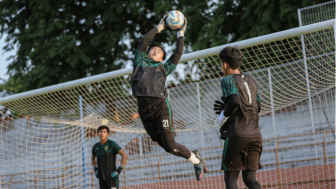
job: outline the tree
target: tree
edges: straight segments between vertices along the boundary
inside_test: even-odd
[[[237,41],[291,28],[298,26],[297,13],[297,8],[303,7],[327,1],[327,0],[234,0],[220,0],[216,1],[190,0],[171,1],[167,0],[156,1],[146,0],[133,1],[129,0],[59,0],[55,1],[21,0],[17,1],[3,0],[0,3],[0,10],[2,14],[0,18],[0,34],[7,33],[5,51],[11,51],[15,45],[19,47],[16,55],[11,57],[11,62],[8,67],[9,80],[0,85],[0,91],[4,91],[8,94],[17,93],[60,83],[123,68],[132,58],[135,50],[142,36],[149,30],[157,24],[166,11],[177,9],[184,13],[188,20],[188,26],[185,41],[185,45],[189,47],[194,51]],[[167,30],[155,37],[155,41],[164,42],[168,40],[167,44],[172,45],[177,41],[175,31]]]
[[[305,7],[329,1],[327,0],[263,0],[218,0],[218,3],[213,2],[208,6],[213,10],[208,23],[203,27],[201,32],[204,36],[200,35],[193,47],[200,49],[204,49],[210,46],[216,46],[234,42],[255,37],[289,29],[294,28],[299,26],[297,11],[298,8]]]
[[[10,51],[14,46],[18,46],[17,54],[11,58],[11,62],[8,67],[9,80],[1,86],[2,91],[5,90],[9,93],[17,93],[47,86],[114,70],[124,67],[127,62],[132,59],[132,54],[144,34],[158,23],[165,11],[170,10],[177,6],[177,2],[171,2],[167,0],[162,2],[146,0],[138,1],[75,0],[44,1],[32,0],[23,0],[19,1],[3,0],[0,4],[1,15],[0,20],[1,34],[7,33],[5,51]],[[156,36],[155,40],[164,41],[170,40],[170,44],[174,42],[175,34],[172,30]],[[190,10],[192,0],[182,2],[186,10]]]
[[[200,31],[203,35],[199,35],[197,39],[193,44],[193,50],[204,49],[213,46],[217,46],[235,42],[285,30],[297,27],[299,27],[297,9],[300,8],[329,1],[327,0],[257,0],[218,0],[218,2],[213,2],[208,6],[213,10],[208,22]],[[208,65],[199,65],[199,70],[203,73],[200,73],[202,76],[201,80],[220,77],[222,73],[220,70],[220,63],[212,60],[206,64]],[[272,49],[266,48],[265,50],[270,54],[274,53]],[[261,52],[257,51],[251,56],[258,57]],[[264,62],[259,62],[259,65],[254,65],[252,66],[268,65]],[[249,64],[242,63],[249,70]],[[283,57],[283,59],[287,59],[290,57]],[[296,49],[300,47],[292,47]],[[244,57],[250,57],[249,55]]]

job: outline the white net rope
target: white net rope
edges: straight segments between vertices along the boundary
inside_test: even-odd
[[[104,118],[109,120],[108,126],[112,131],[109,138],[117,142],[129,155],[127,165],[120,177],[120,187],[129,188],[224,188],[223,173],[220,169],[223,141],[219,139],[219,134],[213,123],[215,116],[212,104],[222,96],[220,85],[221,76],[219,59],[217,55],[190,61],[169,76],[170,84],[167,88],[174,117],[174,124],[177,135],[175,140],[191,149],[199,149],[208,165],[209,172],[201,182],[195,182],[193,166],[187,160],[168,154],[148,137],[138,116],[136,101],[131,94],[131,83],[128,75],[50,93],[1,104],[10,110],[11,116],[3,114],[0,123],[0,188],[86,188],[98,188],[98,180],[94,177],[90,160],[92,146],[99,141],[96,130]],[[257,173],[258,180],[264,188],[316,188],[335,187],[335,137],[334,133],[335,119],[335,38],[333,29],[325,30],[304,35],[305,51],[303,51],[301,36],[293,37],[242,49],[243,57],[241,71],[252,76],[257,82],[262,104],[262,110],[260,114],[260,126],[263,137],[263,150],[261,161],[263,168]],[[82,99],[83,119],[80,119],[80,110],[79,95]],[[239,186],[244,187],[242,179],[238,178]],[[83,142],[82,125],[85,129]],[[308,84],[310,88],[310,99],[308,95]],[[117,166],[121,160],[119,155]],[[83,166],[83,151],[85,161]]]
[[[327,2],[311,6],[303,8],[298,9],[299,18],[300,26],[303,26],[332,19],[336,18],[335,17],[335,1],[331,1]]]

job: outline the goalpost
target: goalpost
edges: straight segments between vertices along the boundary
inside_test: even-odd
[[[196,183],[192,166],[187,160],[168,154],[148,137],[137,114],[137,104],[131,93],[130,75],[132,67],[6,97],[0,99],[0,104],[10,110],[1,114],[0,121],[0,188],[98,188],[98,181],[94,176],[90,160],[92,146],[99,141],[96,130],[104,121],[112,132],[108,138],[115,141],[129,153],[129,160],[119,179],[121,188],[133,189],[138,188],[174,188],[178,189],[193,188],[224,188],[223,173],[220,169],[223,143],[219,138],[219,134],[213,123],[215,116],[213,112],[213,102],[221,97],[220,82],[221,78],[220,65],[218,54],[223,47],[230,45],[239,47],[243,54],[241,71],[252,76],[257,82],[262,104],[262,110],[260,114],[260,126],[263,137],[264,149],[261,158],[262,169],[257,172],[257,177],[263,188],[335,188],[335,79],[335,19],[313,24],[225,45],[183,55],[180,62],[184,64],[168,77],[167,89],[169,93],[168,97],[174,113],[175,130],[177,134],[176,141],[187,146],[191,150],[200,149],[210,171],[202,181]],[[244,186],[240,177],[239,186]],[[302,45],[303,39],[305,44],[303,50]]]

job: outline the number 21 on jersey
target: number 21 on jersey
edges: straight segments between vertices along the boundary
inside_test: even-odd
[[[164,128],[168,128],[169,126],[168,119],[164,120],[162,120],[163,126]]]

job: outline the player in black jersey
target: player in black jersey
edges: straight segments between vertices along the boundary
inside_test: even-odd
[[[122,170],[126,164],[127,159],[128,155],[117,143],[113,141],[108,139],[109,133],[109,128],[106,126],[100,126],[98,129],[98,134],[100,141],[93,146],[92,151],[92,156],[91,160],[94,168],[94,172],[95,176],[99,179],[99,183],[100,189],[108,189],[119,188],[119,181],[118,177]],[[116,169],[116,154],[122,155],[121,165]]]
[[[168,14],[166,13],[158,25],[149,31],[144,37],[137,48],[133,62],[132,85],[132,93],[137,99],[139,115],[146,131],[150,136],[152,140],[156,142],[169,153],[186,158],[193,163],[197,180],[201,180],[204,174],[207,170],[206,166],[198,150],[190,151],[183,145],[176,143],[173,122],[173,115],[170,104],[166,98],[167,96],[165,89],[166,78],[175,68],[179,61],[182,55],[184,46],[184,33],[186,29],[187,21],[185,18],[185,23],[177,33],[177,48],[174,54],[163,64],[166,54],[164,49],[160,44],[154,43],[147,48],[149,41],[158,33],[165,29],[165,21]]]
[[[225,143],[223,151],[221,168],[225,173],[224,178],[225,184],[227,189],[238,189],[237,181],[240,171],[242,171],[243,181],[249,189],[261,189],[261,185],[256,180],[256,171],[261,168],[260,162],[260,158],[262,151],[262,136],[259,127],[259,118],[258,113],[260,112],[261,106],[260,98],[255,80],[251,76],[240,73],[239,69],[242,58],[242,53],[237,47],[226,47],[221,51],[219,55],[221,62],[221,68],[225,76],[221,82],[221,86],[223,95],[221,98],[223,102],[217,101],[214,108],[217,114],[219,114],[215,122],[219,128],[221,135],[221,139],[225,140]]]

